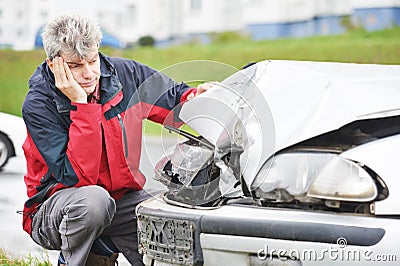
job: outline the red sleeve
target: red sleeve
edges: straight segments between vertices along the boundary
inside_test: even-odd
[[[192,93],[196,94],[197,93],[197,89],[195,88],[191,88],[189,89],[183,93],[180,99],[181,104],[182,103],[186,101],[187,101],[187,97]]]
[[[183,122],[179,119],[177,118],[177,114],[175,113],[176,109],[180,110],[180,108],[175,108],[171,110],[166,109],[159,106],[142,103],[143,112],[146,114],[146,118],[147,118],[154,122],[162,124],[170,125],[175,127],[179,127],[183,125]],[[180,104],[185,104],[183,103],[187,101],[187,98],[190,94],[194,92],[194,93],[198,92],[196,88],[191,88],[184,92],[180,98]]]

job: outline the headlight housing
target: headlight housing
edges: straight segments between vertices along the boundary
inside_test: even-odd
[[[154,179],[166,185],[168,189],[164,199],[176,204],[191,206],[202,206],[206,207],[213,206],[220,198],[221,194],[219,189],[220,169],[214,164],[214,152],[208,147],[187,141],[183,143],[179,143],[164,156],[155,166],[155,174]]]
[[[204,169],[212,162],[213,156],[213,151],[202,146],[189,145],[188,143],[178,143],[174,148],[167,152],[166,156],[159,161],[155,167],[155,179],[165,184],[165,185],[169,185],[171,181],[169,177],[173,176],[176,177],[177,181],[184,186],[189,186],[192,182],[200,170]],[[171,172],[170,176],[166,176],[164,173],[165,169],[165,165],[169,162],[171,165]]]
[[[318,152],[293,152],[279,154],[266,163],[257,175],[251,187],[258,197],[265,198],[277,191],[285,191],[296,200],[309,200],[313,198],[342,201],[363,202],[367,202],[375,199],[378,194],[378,190],[374,180],[368,172],[359,163],[343,158],[337,154]]]

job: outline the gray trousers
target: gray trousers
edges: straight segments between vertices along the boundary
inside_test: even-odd
[[[131,191],[126,194],[120,199],[116,201],[112,198],[106,190],[99,186],[86,186],[78,188],[69,188],[63,189],[57,192],[45,201],[33,218],[32,229],[32,237],[34,241],[45,249],[54,250],[61,250],[66,261],[67,265],[85,265],[90,250],[95,239],[100,236],[110,237],[115,245],[132,265],[142,265],[142,257],[137,250],[137,226],[135,213],[135,209],[138,203],[152,196],[144,191]]]

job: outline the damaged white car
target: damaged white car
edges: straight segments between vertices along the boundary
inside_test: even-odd
[[[317,62],[287,61],[276,60],[256,63],[230,76],[205,93],[184,104],[179,117],[201,135],[195,136],[174,128],[169,129],[185,136],[187,140],[176,145],[156,165],[154,178],[167,186],[167,192],[140,204],[137,209],[139,246],[146,265],[311,265],[376,264],[384,261],[386,265],[397,265],[400,260],[400,133],[400,66]]]

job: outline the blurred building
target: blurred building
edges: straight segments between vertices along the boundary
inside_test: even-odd
[[[353,13],[352,17],[355,23],[362,26],[366,29],[370,31],[377,30],[389,27],[396,26],[400,26],[400,0],[382,0],[378,1],[374,0],[352,0]]]
[[[222,16],[225,18],[230,18],[229,22],[224,22],[231,27],[225,27],[224,30],[240,30],[250,35],[252,39],[256,40],[292,37],[304,37],[316,35],[324,35],[339,34],[345,31],[351,27],[361,27],[369,31],[382,29],[400,25],[400,0],[241,0],[237,1],[230,1],[231,8],[218,9],[221,5],[217,6],[215,13],[221,14],[224,9],[228,13]],[[209,0],[193,0],[187,2],[203,2],[203,10],[206,10],[210,3],[216,7],[215,1]],[[203,21],[207,21],[207,16],[197,18],[194,16],[191,20]],[[193,34],[194,30],[185,34]]]
[[[342,33],[344,29],[341,23],[344,17],[349,16],[354,12],[350,1],[346,0],[310,0],[306,1],[296,0],[285,0],[286,5],[282,5],[282,1],[276,0],[247,0],[247,7],[244,13],[247,30],[255,40],[280,38],[285,37],[303,37],[315,35],[325,35]]]
[[[189,41],[206,42],[210,40],[210,33],[218,33],[228,31],[235,31],[247,34],[256,40],[317,35],[337,34],[347,30],[344,22],[363,27],[368,30],[376,30],[400,24],[400,0],[216,0],[84,0],[0,0],[0,47],[9,47],[15,49],[32,49],[36,43],[40,45],[40,32],[43,26],[54,16],[67,13],[79,13],[89,16],[101,25],[108,45],[120,47],[135,43],[142,36],[152,36],[160,46]]]

